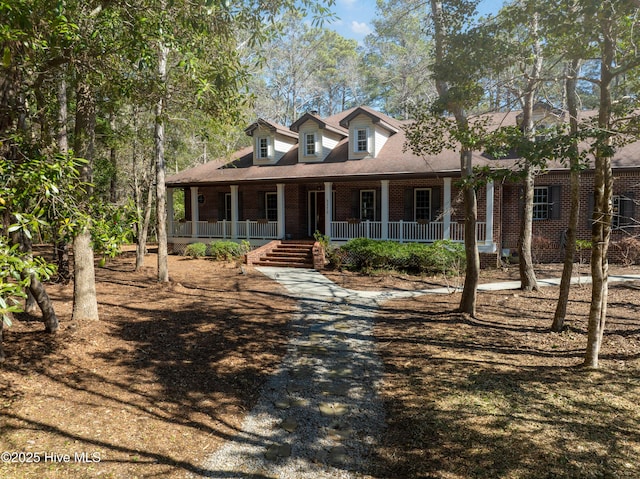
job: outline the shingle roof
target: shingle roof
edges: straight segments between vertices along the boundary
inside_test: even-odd
[[[166,185],[173,186],[219,184],[229,184],[245,182],[280,182],[325,181],[411,177],[419,176],[458,175],[460,170],[459,152],[447,149],[436,155],[420,156],[405,148],[405,136],[403,128],[408,122],[399,121],[365,107],[358,107],[320,120],[325,124],[339,129],[360,113],[376,116],[380,122],[397,130],[388,139],[376,158],[349,159],[348,138],[343,138],[321,163],[298,163],[298,146],[294,145],[278,162],[272,165],[253,165],[253,150],[250,146],[235,153],[230,161],[217,160],[185,170],[167,178]],[[640,168],[640,142],[634,142],[619,149],[612,161],[614,168]],[[479,152],[473,152],[473,164],[477,166],[490,166],[496,168],[513,166],[515,160],[494,160]],[[515,125],[517,112],[491,114],[489,118],[490,126]],[[565,169],[561,163],[548,166],[553,170]],[[269,124],[279,131],[284,126]]]

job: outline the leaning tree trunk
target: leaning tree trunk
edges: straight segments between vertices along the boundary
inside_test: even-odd
[[[42,313],[42,319],[45,326],[45,331],[49,333],[53,333],[57,331],[59,326],[59,322],[51,301],[43,285],[39,280],[36,274],[24,272],[23,275],[23,279],[29,278],[29,287],[28,289],[37,305]]]
[[[580,61],[575,59],[570,64],[566,82],[567,105],[570,118],[570,130],[572,145],[569,159],[570,167],[570,208],[568,224],[565,237],[565,255],[558,299],[551,330],[558,333],[563,330],[568,306],[568,302],[576,250],[577,231],[579,218],[580,192],[580,164],[579,153],[575,136],[578,131],[578,103],[576,90]]]

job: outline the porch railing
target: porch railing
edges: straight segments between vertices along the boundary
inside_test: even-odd
[[[191,221],[179,222],[173,223],[172,228],[170,230],[170,236],[179,237],[190,237],[220,239],[232,239],[232,221],[223,220],[215,222],[199,221],[195,223],[196,230],[194,231],[194,223]],[[277,221],[248,220],[237,222],[237,237],[240,239],[277,239]]]
[[[425,223],[402,221],[388,222],[387,239],[400,242],[431,242],[445,238],[444,222],[429,222]],[[194,223],[190,221],[173,223],[169,235],[175,237],[187,237],[219,239],[232,239],[232,221],[222,220],[217,222],[200,221],[195,223],[196,232],[193,231]],[[343,241],[361,237],[375,239],[383,239],[383,227],[381,221],[333,221],[331,225],[331,240]],[[277,221],[246,220],[237,222],[237,239],[277,239]],[[449,239],[458,242],[464,241],[464,223],[451,222],[449,230]],[[478,222],[476,226],[477,241],[486,241],[486,222]]]
[[[432,242],[445,239],[444,222],[430,222],[422,223],[418,222],[398,221],[396,222],[388,222],[388,233],[386,239],[401,242]],[[331,223],[331,240],[346,241],[350,239],[361,237],[373,239],[383,239],[382,230],[383,232],[382,221],[364,221],[360,222],[336,221]],[[450,222],[449,239],[459,242],[464,241],[464,223]],[[476,227],[476,236],[478,241],[486,241],[486,222],[477,222]]]

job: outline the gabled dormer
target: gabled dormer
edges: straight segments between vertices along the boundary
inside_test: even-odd
[[[277,163],[282,157],[286,153],[298,142],[298,135],[285,127],[266,120],[259,119],[247,128],[245,129],[245,133],[253,138],[253,165],[271,165]]]
[[[341,120],[340,125],[348,130],[349,138],[349,159],[376,158],[389,137],[399,132],[399,129],[394,125],[395,121],[385,115],[377,112],[366,107],[358,107],[346,117]]]
[[[548,103],[540,101],[534,104],[532,108],[532,121],[536,130],[543,132],[564,123],[564,111],[560,109],[555,108]],[[519,113],[516,117],[516,121],[518,125],[521,125],[523,118],[523,113]]]
[[[298,134],[299,141],[298,154],[298,161],[302,163],[323,161],[327,156],[337,145],[340,141],[348,135],[348,131],[338,125],[332,125],[326,122],[313,112],[304,115],[291,125],[290,129]]]

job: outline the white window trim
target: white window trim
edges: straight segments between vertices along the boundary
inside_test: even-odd
[[[266,160],[271,158],[273,149],[271,137],[267,136],[259,136],[256,140],[256,158],[260,160]],[[266,141],[266,156],[262,156],[262,140]]]
[[[376,208],[377,204],[376,191],[375,189],[366,189],[364,190],[360,190],[360,198],[359,205],[360,215],[360,219],[364,221],[363,214],[363,193],[367,193],[369,192],[373,193],[373,219],[370,221],[375,221],[376,215],[377,213]]]
[[[533,221],[541,221],[550,219],[550,214],[549,210],[550,206],[550,198],[551,192],[549,186],[535,186],[534,189],[534,198],[532,216]],[[545,203],[539,202],[536,203],[535,200],[536,197],[535,192],[537,190],[542,190],[542,189],[546,190],[547,201]],[[537,205],[545,205],[544,213],[544,217],[536,217],[535,214]]]
[[[414,212],[413,210],[414,221],[418,221],[417,214],[418,207],[417,202],[418,191],[429,191],[429,199],[428,216],[427,220],[430,221],[431,217],[432,203],[432,188],[414,188],[414,197],[413,206]]]
[[[303,149],[303,156],[308,157],[316,157],[319,151],[318,144],[317,134],[314,132],[305,132],[303,136],[304,140]],[[309,137],[313,137],[313,153],[309,153],[308,150],[309,143],[308,142]]]
[[[363,153],[368,153],[370,149],[369,127],[355,127],[353,136],[354,140],[354,150],[353,148],[354,153],[362,154]],[[366,141],[366,149],[364,150],[359,149],[360,143],[358,135],[360,131],[365,131]]]

